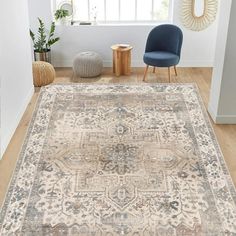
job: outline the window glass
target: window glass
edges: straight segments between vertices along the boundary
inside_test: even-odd
[[[170,10],[173,0],[72,0],[74,9],[73,20],[76,21],[95,21],[105,23],[113,22],[117,23],[142,22],[158,22],[169,21],[171,17],[170,15],[171,11]],[[54,8],[54,12],[59,8],[61,4],[71,0],[52,0]]]
[[[154,0],[153,15],[153,20],[160,21],[164,21],[168,19],[169,13],[169,0]]]
[[[89,1],[87,0],[74,0],[74,13],[75,19],[82,21],[86,21],[90,20],[88,8],[90,6],[88,6]]]
[[[135,19],[135,0],[120,0],[120,20],[123,21],[134,21]]]
[[[104,9],[105,5],[104,4],[104,0],[90,0],[90,18],[91,20],[95,20],[95,17],[97,21],[104,21],[105,19],[105,14]]]
[[[137,0],[137,20],[144,21],[148,20],[152,20],[152,0]]]
[[[109,21],[119,21],[119,0],[106,0],[106,20]]]

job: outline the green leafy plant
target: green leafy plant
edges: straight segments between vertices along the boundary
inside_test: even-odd
[[[39,24],[38,32],[37,33],[37,37],[35,36],[35,32],[34,34],[30,29],[30,35],[33,42],[34,50],[37,52],[45,52],[50,50],[52,45],[56,43],[61,38],[57,37],[53,37],[55,32],[55,22],[52,22],[49,33],[48,35],[46,32],[45,26],[43,22],[40,18],[38,18]]]
[[[58,20],[66,17],[69,16],[69,11],[67,10],[62,9],[58,9],[55,13],[54,15],[56,20]]]

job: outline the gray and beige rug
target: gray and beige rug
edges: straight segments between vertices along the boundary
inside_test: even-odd
[[[197,236],[236,236],[236,193],[226,166],[195,85],[189,84],[168,85],[154,84],[152,85],[57,85],[46,87],[42,90],[25,142],[0,215],[0,235],[45,236],[43,235],[60,236]]]

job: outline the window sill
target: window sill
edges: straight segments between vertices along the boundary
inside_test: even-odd
[[[135,23],[100,23],[88,25],[81,25],[78,23],[74,23],[73,25],[69,24],[64,25],[60,24],[57,24],[57,26],[68,27],[127,27],[150,26],[156,26],[162,24],[170,24],[173,22],[171,21],[168,21],[164,22],[154,22],[146,23],[148,22],[142,23],[141,22]]]

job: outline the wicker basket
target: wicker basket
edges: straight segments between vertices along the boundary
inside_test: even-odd
[[[50,64],[46,62],[40,61],[36,61],[38,62],[33,62],[33,75],[34,85],[35,87],[39,87],[47,85],[53,82],[55,78],[55,72],[54,67]]]

